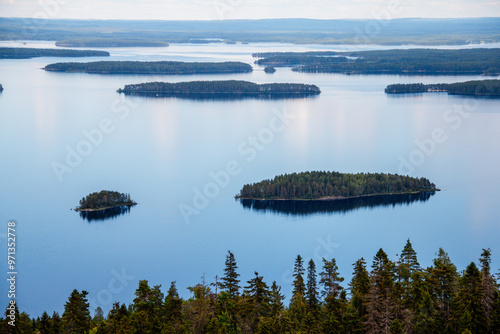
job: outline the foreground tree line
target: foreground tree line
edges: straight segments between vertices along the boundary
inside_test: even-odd
[[[16,309],[17,327],[8,326],[6,319],[1,319],[6,333],[156,333],[500,333],[500,306],[499,287],[491,269],[491,249],[484,249],[479,259],[479,267],[472,261],[464,271],[459,272],[444,249],[440,249],[430,267],[424,269],[419,264],[416,253],[408,239],[397,261],[392,261],[382,249],[377,252],[369,269],[363,257],[353,264],[353,276],[346,288],[340,284],[344,281],[339,272],[335,259],[322,259],[321,269],[317,269],[316,263],[312,259],[306,264],[299,254],[295,260],[293,275],[293,291],[288,305],[284,304],[285,297],[275,281],[269,286],[258,272],[243,287],[237,271],[238,267],[233,253],[227,252],[223,276],[211,284],[203,282],[188,288],[192,295],[187,301],[179,297],[175,282],[171,283],[166,295],[161,291],[161,284],[150,287],[147,280],[140,281],[132,304],[127,306],[116,302],[105,318],[101,308],[97,308],[91,318],[86,291],[73,290],[67,302],[62,316],[55,312],[50,317],[46,311],[40,318],[32,319],[25,312],[21,313]]]
[[[355,174],[325,171],[313,171],[280,175],[271,180],[264,180],[257,183],[244,185],[240,192],[235,198],[253,199],[280,200],[308,200],[341,199],[364,196],[393,194],[414,193],[437,190],[436,185],[425,178],[419,178],[394,174],[374,173],[361,173]]]

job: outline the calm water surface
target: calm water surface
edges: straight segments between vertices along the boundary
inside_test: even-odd
[[[291,293],[291,271],[297,254],[320,261],[321,257],[336,258],[342,275],[349,281],[354,261],[363,256],[369,263],[380,246],[395,260],[409,237],[423,266],[430,265],[439,247],[443,247],[460,270],[480,256],[482,248],[492,248],[495,272],[500,266],[498,190],[500,186],[500,101],[436,94],[388,96],[382,91],[387,84],[416,82],[431,83],[484,79],[479,76],[386,76],[294,73],[288,68],[279,68],[275,74],[265,74],[260,66],[251,74],[188,76],[111,76],[44,72],[41,68],[50,63],[76,59],[40,58],[0,61],[0,83],[6,88],[0,95],[0,221],[3,225],[0,238],[5,251],[7,221],[17,220],[18,304],[32,316],[39,316],[44,310],[61,312],[72,289],[88,290],[92,308],[109,309],[114,301],[130,303],[139,280],[147,279],[151,285],[162,284],[165,292],[170,282],[176,279],[181,296],[189,298],[187,287],[222,274],[227,250],[235,254],[242,281],[248,281],[256,270],[270,283],[275,279],[288,297]],[[399,205],[375,205],[365,208],[298,215],[246,208],[233,198],[243,185],[281,174],[308,170],[334,170],[344,172],[385,172],[427,177],[443,190],[432,197]],[[323,93],[318,97],[288,100],[196,101],[172,98],[161,99],[124,97],[115,92],[126,84],[154,81],[212,80],[216,79],[238,79],[256,82],[299,82],[319,85]],[[208,61],[239,60],[252,63],[251,52],[332,49],[341,47],[254,44],[246,45],[172,45],[167,48],[113,49],[111,60],[160,60]],[[71,210],[84,195],[103,189],[130,193],[139,205],[111,220],[88,220]],[[54,43],[38,42],[27,46],[48,47]],[[7,305],[6,293],[1,292],[0,303]],[[0,264],[5,276],[6,262]]]

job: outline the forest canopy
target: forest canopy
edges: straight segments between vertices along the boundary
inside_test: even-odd
[[[405,84],[396,84],[388,85],[384,91],[388,94],[412,93],[433,92],[446,92],[450,94],[482,96],[500,96],[500,80],[479,80],[475,81],[469,81],[456,83],[442,84],[425,84],[421,83]]]
[[[164,61],[153,62],[135,61],[99,61],[97,62],[91,62],[83,63],[73,62],[49,64],[43,68],[47,71],[70,72],[96,73],[101,74],[163,74],[167,75],[172,74],[214,74],[237,73],[249,73],[253,70],[251,65],[241,62],[186,62]]]
[[[488,334],[500,332],[500,291],[491,263],[491,249],[483,249],[478,262],[471,261],[464,270],[459,270],[445,251],[441,247],[428,267],[423,267],[409,238],[397,256],[388,255],[381,247],[374,255],[371,263],[362,257],[353,262],[350,282],[344,282],[347,274],[344,267],[340,271],[335,257],[305,259],[299,254],[290,264],[291,295],[285,297],[278,282],[267,283],[263,274],[256,272],[243,281],[234,253],[228,250],[221,274],[210,283],[203,278],[200,283],[187,287],[191,297],[184,299],[177,289],[177,282],[172,281],[167,290],[160,285],[152,285],[146,280],[139,280],[133,301],[128,305],[115,301],[107,315],[98,305],[92,317],[87,291],[72,290],[61,317],[56,311],[51,316],[46,312],[36,319],[15,307],[16,332],[47,334],[70,333],[110,334],[114,333],[175,334],[202,333],[323,333],[327,334],[364,333]],[[0,325],[8,329],[8,318],[0,318]]]
[[[415,193],[429,191],[438,191],[436,185],[425,178],[418,178],[407,176],[402,176],[395,174],[373,173],[364,173],[352,174],[336,172],[314,171],[298,173],[286,174],[277,176],[273,179],[264,180],[257,183],[244,185],[240,192],[235,198],[250,199],[279,200],[330,200],[343,199],[364,196],[392,194]]]
[[[103,190],[101,191],[92,193],[88,195],[80,200],[79,205],[75,210],[78,211],[98,211],[121,206],[132,206],[138,204],[130,198],[130,194],[121,193],[114,191],[109,191]]]
[[[104,51],[86,50],[53,49],[49,49],[29,48],[26,47],[22,48],[0,47],[0,59],[24,59],[38,57],[108,57],[110,56],[109,52]]]
[[[281,83],[259,84],[245,81],[231,80],[223,81],[197,81],[173,83],[163,82],[155,82],[127,85],[122,89],[117,92],[133,95],[139,95],[161,97],[173,96],[188,97],[204,97],[223,98],[246,97],[302,97],[310,95],[316,95],[320,93],[320,89],[316,86],[312,85],[293,83]]]
[[[254,57],[261,58],[257,60],[257,64],[267,64],[275,66],[282,66],[301,65],[293,68],[293,71],[313,73],[377,74],[401,74],[452,75],[464,74],[475,75],[482,74],[491,75],[500,74],[500,48],[478,48],[476,49],[466,49],[454,50],[432,49],[387,50],[369,51],[337,52],[326,51],[308,52],[265,53],[254,54]]]

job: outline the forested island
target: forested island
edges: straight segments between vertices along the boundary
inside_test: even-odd
[[[4,91],[3,90],[3,87],[0,83],[0,92]]]
[[[312,73],[376,74],[462,75],[500,75],[500,49],[477,48],[479,49],[467,49],[453,50],[431,49],[390,50],[370,51],[338,52],[327,51],[323,52],[292,52],[280,53],[274,52],[254,54],[254,57],[260,58],[256,62],[263,65],[284,66],[295,66],[292,71]]]
[[[267,68],[266,66],[264,70],[265,72],[266,73],[271,74],[276,72],[276,69],[272,66],[267,66]]]
[[[246,81],[229,80],[223,81],[197,81],[173,83],[163,82],[155,82],[127,85],[122,89],[117,91],[128,95],[137,95],[157,97],[169,97],[216,98],[262,97],[275,98],[302,97],[320,94],[320,90],[317,86],[313,85],[294,83],[281,83],[259,84]]]
[[[426,178],[418,178],[394,174],[374,173],[364,173],[352,174],[336,172],[313,171],[280,175],[271,180],[264,180],[257,183],[244,185],[240,192],[236,197],[242,199],[277,200],[340,200],[368,196],[427,192],[440,190]]]
[[[500,80],[480,80],[476,81],[469,81],[456,83],[442,84],[425,84],[421,83],[407,84],[396,84],[388,85],[385,90],[385,93],[390,94],[415,93],[432,92],[446,92],[449,94],[483,96],[497,97],[500,96]]]
[[[113,208],[127,206],[129,207],[138,204],[130,198],[130,194],[121,193],[114,191],[109,191],[104,190],[92,193],[85,197],[80,200],[79,205],[74,211],[101,211]]]
[[[186,62],[164,61],[151,62],[139,61],[100,61],[83,63],[78,62],[56,63],[45,66],[45,71],[70,72],[79,72],[97,74],[163,74],[167,75],[188,74],[211,74],[248,73],[253,71],[252,66],[242,62]]]
[[[371,264],[363,257],[353,261],[351,281],[344,283],[347,268],[338,268],[336,257],[304,259],[300,254],[290,264],[290,279],[292,290],[287,302],[278,282],[267,283],[264,277],[257,272],[242,279],[234,253],[228,250],[221,275],[215,276],[213,282],[205,281],[205,274],[199,283],[188,287],[191,297],[184,299],[178,290],[176,281],[171,282],[166,292],[161,284],[152,285],[146,280],[139,280],[132,303],[128,305],[115,301],[107,315],[98,304],[95,310],[90,310],[88,292],[73,290],[64,306],[63,315],[53,311],[51,316],[45,311],[40,317],[32,318],[25,312],[20,312],[17,303],[12,306],[16,323],[15,332],[8,324],[9,318],[0,318],[0,323],[7,333],[49,334],[74,333],[110,334],[114,333],[175,334],[204,333],[313,333],[337,334],[344,333],[372,333],[479,334],[500,333],[500,289],[492,267],[492,253],[489,248],[483,249],[477,262],[472,261],[463,269],[456,266],[447,252],[440,248],[429,266],[423,268],[409,238],[398,255],[389,255],[381,248],[374,254]]]
[[[110,53],[105,51],[87,50],[54,49],[26,48],[0,47],[0,59],[25,59],[39,57],[109,57]]]
[[[164,41],[158,41],[143,39],[130,39],[108,38],[74,38],[72,39],[60,40],[55,43],[56,46],[65,47],[165,47],[169,46],[169,43]]]

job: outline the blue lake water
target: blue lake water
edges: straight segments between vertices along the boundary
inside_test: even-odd
[[[71,290],[88,290],[92,310],[99,306],[108,311],[114,301],[130,303],[139,280],[147,279],[151,285],[162,284],[165,292],[174,279],[183,298],[189,298],[188,287],[222,274],[227,250],[234,252],[243,283],[257,271],[270,283],[275,279],[288,297],[291,293],[291,272],[297,254],[320,261],[322,257],[336,258],[342,275],[349,281],[354,261],[363,256],[369,263],[380,246],[395,260],[409,237],[423,266],[430,265],[439,247],[443,247],[460,270],[480,256],[482,248],[492,248],[494,272],[500,267],[500,208],[498,204],[500,181],[500,100],[434,94],[386,96],[383,89],[390,83],[433,83],[485,79],[480,76],[438,76],[358,75],[296,73],[281,67],[272,76],[254,64],[254,73],[229,75],[139,76],[51,73],[41,70],[46,64],[63,61],[89,61],[102,59],[39,58],[24,60],[0,60],[0,82],[5,88],[0,98],[0,239],[5,252],[7,221],[17,221],[17,300],[21,310],[38,317],[45,310],[62,312]],[[281,174],[312,170],[333,170],[343,172],[385,172],[427,177],[442,190],[429,198],[402,204],[298,215],[247,208],[233,198],[243,185]],[[210,80],[235,79],[257,82],[292,82],[317,84],[323,92],[318,97],[284,100],[195,101],[183,99],[126,97],[115,92],[126,84],[156,81]],[[155,60],[210,61],[237,60],[253,63],[251,52],[346,49],[350,47],[300,46],[273,44],[229,45],[173,45],[167,48],[122,48],[111,50],[111,60]],[[140,204],[111,220],[88,221],[72,210],[84,195],[104,189],[129,193]],[[6,284],[2,284],[0,304],[7,305]],[[52,42],[29,42],[27,46],[50,47]],[[4,276],[8,269],[4,260],[0,265]]]

